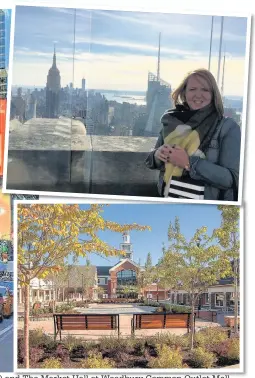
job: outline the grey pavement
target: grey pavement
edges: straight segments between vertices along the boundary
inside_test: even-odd
[[[1,373],[8,372],[13,372],[13,319],[12,317],[9,319],[4,319],[2,323],[0,323],[0,371]]]
[[[89,308],[76,308],[76,310],[82,313],[89,313],[96,314],[94,313],[111,314],[127,314],[140,313],[144,313],[153,312],[155,309],[155,307],[147,306],[126,305],[120,306],[122,305],[115,305],[113,304],[109,305],[99,306],[101,305]]]

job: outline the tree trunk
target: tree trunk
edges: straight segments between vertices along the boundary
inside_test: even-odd
[[[237,259],[235,259],[234,262],[234,293],[235,297],[234,304],[234,333],[237,334],[238,332],[238,283],[237,266]]]
[[[170,312],[172,312],[172,290],[168,291],[170,292],[170,302],[169,300],[170,304],[169,302],[170,308]]]
[[[58,289],[54,288],[53,293],[52,309],[52,312],[55,313],[55,306],[56,300],[58,293],[57,294]]]
[[[195,328],[194,324],[195,312],[195,304],[194,299],[192,299],[191,306],[191,349],[195,348],[194,347],[194,338]]]
[[[25,362],[25,368],[29,368],[29,306],[29,297],[30,285],[28,284],[29,285],[25,285],[24,292],[25,296],[24,294],[24,346],[25,354],[24,358]]]

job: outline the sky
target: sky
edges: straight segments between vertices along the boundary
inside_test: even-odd
[[[142,266],[145,262],[149,251],[151,253],[153,265],[157,263],[158,258],[162,256],[162,250],[163,242],[167,247],[168,243],[167,235],[170,222],[174,222],[176,216],[178,216],[180,221],[181,231],[187,239],[191,238],[199,227],[208,226],[208,234],[211,234],[214,229],[220,227],[221,223],[221,214],[216,205],[184,204],[111,204],[105,207],[103,215],[104,219],[117,222],[120,224],[127,224],[136,223],[140,225],[146,225],[151,227],[151,231],[130,231],[130,238],[133,245],[133,260],[138,263],[140,258]],[[120,243],[122,243],[122,234],[109,231],[101,231],[99,234],[100,238],[115,248],[120,248]],[[89,258],[92,265],[112,266],[118,262],[120,258],[114,258],[110,257],[104,258],[92,253]],[[88,209],[90,205],[80,205],[80,209]],[[79,262],[84,265],[85,259],[81,258]]]
[[[73,81],[75,87],[81,87],[81,80],[85,76],[88,88],[143,91],[147,90],[147,76],[149,71],[156,73],[157,65],[158,37],[161,31],[161,78],[171,84],[173,88],[177,86],[187,72],[196,68],[208,67],[209,48],[212,16],[174,14],[94,10],[17,6],[15,20],[14,62],[13,69],[13,85],[26,86],[45,86],[48,71],[52,63],[53,47],[55,42],[57,54],[57,65],[60,71],[62,88]],[[243,17],[224,17],[223,48],[226,52],[225,77],[225,95],[242,96],[244,88],[244,77],[247,19]],[[217,68],[221,18],[214,16],[214,22],[212,52],[212,73],[217,77]]]

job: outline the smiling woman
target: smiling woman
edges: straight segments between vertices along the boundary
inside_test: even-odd
[[[207,69],[197,69],[187,75],[172,95],[176,108],[166,112],[161,119],[163,127],[154,150],[149,155],[146,161],[147,167],[160,170],[158,187],[160,196],[188,199],[199,199],[216,200],[237,201],[238,197],[237,191],[238,185],[241,135],[240,128],[232,119],[223,117],[223,104],[219,90],[213,75]]]

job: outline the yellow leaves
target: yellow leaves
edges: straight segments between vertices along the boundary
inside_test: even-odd
[[[63,265],[68,256],[72,254],[74,257],[85,256],[91,252],[95,252],[109,256],[123,255],[124,251],[113,248],[98,237],[98,231],[109,230],[115,232],[122,232],[132,230],[142,231],[151,229],[147,226],[141,226],[136,223],[121,225],[115,222],[105,220],[102,216],[104,205],[96,204],[92,204],[89,209],[84,210],[80,209],[79,205],[67,204],[18,204],[18,259],[20,266],[30,266],[31,276],[41,275],[43,278],[54,271],[57,273],[56,265],[60,266]],[[85,240],[80,240],[81,235],[86,235]]]

